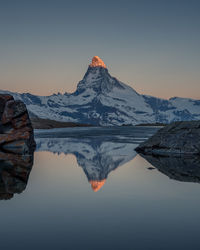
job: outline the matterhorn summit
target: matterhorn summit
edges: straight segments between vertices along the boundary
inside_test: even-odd
[[[106,66],[102,59],[97,56],[94,56],[92,60],[92,64],[91,62],[90,67],[101,67],[106,68]]]
[[[157,122],[164,123],[169,123],[175,121],[196,120],[200,120],[200,100],[195,100],[187,98],[172,98],[168,100],[158,98],[137,93],[134,89],[120,81],[116,78],[110,75],[106,66],[102,59],[97,56],[94,56],[82,80],[78,84],[75,93],[55,94],[48,96],[38,96],[27,93],[23,94],[14,93],[6,91],[0,91],[0,93],[8,93],[13,95],[15,99],[22,100],[27,106],[30,116],[60,121],[96,125],[94,126],[131,125],[146,123],[153,123]]]
[[[96,57],[93,57],[92,62],[89,66],[87,71],[82,81],[80,81],[77,87],[77,91],[80,92],[85,91],[90,93],[92,89],[100,98],[100,94],[107,93],[112,91],[114,87],[121,89],[125,89],[124,88],[123,84],[119,82],[116,78],[114,78],[110,75],[106,66],[102,59],[101,60],[98,56],[94,56]]]

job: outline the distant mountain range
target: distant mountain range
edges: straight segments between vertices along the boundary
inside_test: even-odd
[[[4,91],[0,91],[0,93],[9,93],[13,95],[15,99],[21,99],[27,106],[30,116],[59,121],[106,126],[115,125],[120,125],[148,123],[153,123],[157,122],[162,123],[169,123],[173,121],[188,120],[200,120],[200,100],[196,100],[187,98],[181,98],[175,97],[168,100],[158,98],[137,93],[134,89],[118,80],[110,75],[103,61],[98,57],[94,57],[83,79],[78,83],[76,91],[74,93],[56,94],[49,96],[39,96],[26,93],[21,94]]]

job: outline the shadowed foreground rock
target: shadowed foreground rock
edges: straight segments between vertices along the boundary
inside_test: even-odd
[[[0,95],[0,199],[11,199],[15,193],[21,193],[26,187],[30,172],[32,168],[33,162],[33,153],[35,148],[35,144],[33,130],[26,107],[24,103],[20,101],[15,101],[11,95]]]
[[[35,144],[34,140],[33,129],[29,117],[26,107],[24,103],[20,101],[15,101],[11,95],[0,95],[0,149],[4,152],[19,154],[28,154],[33,152],[35,148]]]
[[[20,193],[24,191],[26,187],[28,181],[29,175],[31,171],[33,163],[33,154],[25,155],[18,155],[10,153],[7,153],[0,151],[0,200],[4,200],[11,199],[14,195],[16,193]]]
[[[166,175],[171,179],[178,180],[176,181],[191,182],[196,182],[200,183],[200,158],[199,156],[187,157],[167,157],[160,156],[146,155],[140,154],[140,156],[141,156],[157,169],[162,173]]]
[[[182,122],[177,122],[170,124],[165,127],[161,129],[154,135],[146,141],[139,145],[136,149],[137,152],[145,154],[164,155],[200,155],[200,121],[186,121]]]

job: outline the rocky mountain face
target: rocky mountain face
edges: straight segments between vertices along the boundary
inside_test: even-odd
[[[148,123],[153,123],[157,122],[162,123],[168,123],[175,121],[200,120],[200,100],[196,100],[176,97],[167,100],[139,94],[133,89],[110,75],[103,61],[98,57],[94,57],[82,81],[78,82],[77,89],[73,94],[54,94],[50,96],[38,96],[27,93],[23,94],[13,93],[15,99],[22,100],[27,106],[29,113],[32,117],[38,117],[43,119],[47,119],[65,122],[71,122],[85,124],[99,125],[103,126],[118,125]]]
[[[34,139],[33,130],[25,104],[21,101],[17,100],[17,101],[10,95],[0,95],[0,149],[4,152],[18,154],[28,154],[33,152],[35,147],[35,143]]]

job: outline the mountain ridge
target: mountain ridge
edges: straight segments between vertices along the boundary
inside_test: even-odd
[[[173,97],[169,99],[163,99],[147,95],[138,94],[134,89],[115,78],[110,75],[103,61],[98,57],[94,57],[85,74],[82,80],[78,83],[76,91],[72,93],[57,94],[53,94],[49,96],[39,96],[28,93],[24,93],[22,94],[10,92],[15,98],[21,100],[26,104],[31,116],[35,116],[44,119],[48,119],[65,122],[72,122],[99,126],[125,125],[130,124],[135,125],[141,123],[153,123],[157,122],[162,123],[169,123],[174,121],[187,120],[200,120],[200,100],[185,98]],[[8,91],[0,91],[1,92],[8,93]]]

